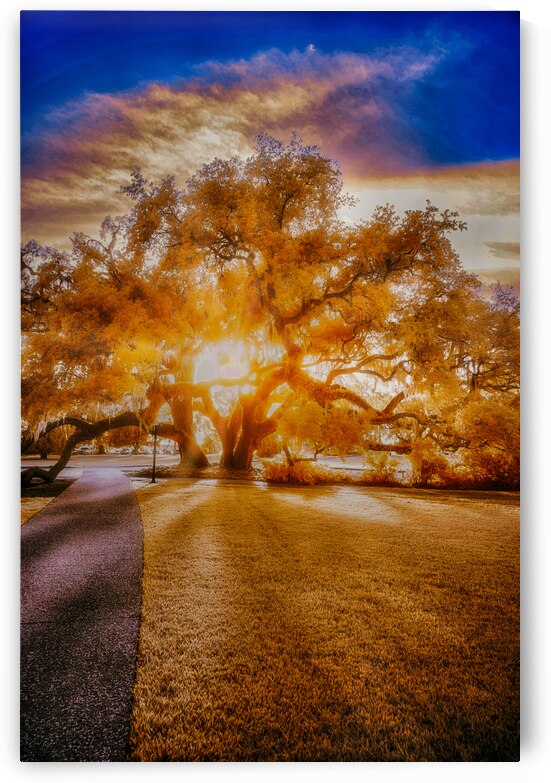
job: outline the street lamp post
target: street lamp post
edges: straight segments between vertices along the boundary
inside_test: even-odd
[[[151,483],[154,484],[156,483],[156,460],[157,438],[157,425],[154,425],[153,432],[154,436],[153,451],[153,460],[152,475],[152,479]]]

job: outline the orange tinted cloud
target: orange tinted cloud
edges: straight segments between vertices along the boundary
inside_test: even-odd
[[[365,187],[384,190],[401,189],[460,194],[459,199],[454,206],[465,216],[502,216],[519,214],[520,205],[520,164],[518,160],[486,162],[426,169],[382,176],[366,175],[359,178],[350,178],[356,187],[361,183]]]
[[[520,257],[520,242],[506,242],[496,241],[494,242],[485,242],[485,244],[488,248],[491,255],[503,259],[513,259],[518,260]]]
[[[22,170],[22,239],[33,237],[42,242],[56,242],[77,230],[92,231],[106,214],[127,211],[128,203],[117,193],[132,168],[140,165],[147,176],[154,179],[174,173],[179,184],[212,158],[248,154],[258,132],[265,131],[286,139],[294,129],[309,143],[318,143],[324,152],[340,161],[346,178],[403,172],[430,164],[422,145],[413,133],[405,137],[397,121],[388,86],[419,79],[436,64],[438,56],[405,49],[375,57],[344,53],[325,55],[310,47],[306,52],[266,52],[251,59],[224,64],[205,63],[195,79],[168,84],[150,83],[132,91],[110,94],[91,94],[51,112],[44,120],[40,133],[24,142],[28,151]]]
[[[490,271],[486,269],[478,270],[473,270],[486,285],[491,286],[499,283],[503,286],[513,288],[517,296],[520,296],[520,269],[516,268],[512,269],[508,267],[503,267]]]

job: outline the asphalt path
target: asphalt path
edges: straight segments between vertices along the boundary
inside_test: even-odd
[[[140,512],[130,481],[119,469],[103,468],[84,471],[84,475],[21,528],[21,761],[122,761],[126,759],[140,620],[143,541]]]

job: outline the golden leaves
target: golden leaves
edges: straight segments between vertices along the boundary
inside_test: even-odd
[[[104,222],[104,243],[77,234],[70,260],[33,246],[28,250],[28,264],[37,263],[38,275],[25,268],[24,294],[45,293],[53,301],[39,306],[42,332],[29,334],[24,345],[24,412],[31,419],[84,404],[104,406],[143,405],[159,377],[167,389],[199,380],[207,385],[220,374],[227,382],[215,391],[209,415],[242,423],[249,415],[261,438],[260,422],[277,397],[279,430],[299,450],[331,448],[339,453],[379,441],[408,449],[417,438],[454,446],[471,440],[477,449],[496,452],[498,432],[513,432],[517,420],[506,408],[518,385],[518,313],[514,299],[497,290],[493,301],[484,300],[476,280],[464,273],[446,235],[463,227],[456,215],[430,206],[398,216],[390,206],[377,209],[371,222],[347,229],[335,217],[342,196],[339,173],[331,161],[295,139],[288,146],[264,136],[250,159],[215,160],[192,177],[185,191],[178,191],[169,177],[156,186],[135,175],[131,194],[135,201],[131,215]],[[227,369],[233,366],[246,378],[242,384]],[[56,286],[56,270],[63,272],[63,285]]]

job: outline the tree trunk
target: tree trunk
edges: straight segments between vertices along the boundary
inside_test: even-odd
[[[231,437],[227,434],[226,437],[222,438],[222,453],[220,462],[220,466],[224,468],[233,469],[233,461],[235,445],[235,439]]]
[[[242,424],[243,412],[243,407],[240,399],[235,405],[226,424],[222,431],[218,430],[221,437],[223,448],[223,452],[221,466],[230,469],[235,469],[234,462],[234,453],[239,436]]]
[[[225,468],[242,471],[247,471],[251,469],[254,454],[262,440],[276,430],[277,424],[275,419],[257,420],[265,414],[266,404],[265,398],[258,395],[243,395],[236,405],[225,428],[217,427],[222,443],[223,450],[221,462],[221,466]]]
[[[234,470],[241,471],[247,471],[251,469],[254,451],[252,444],[249,438],[241,436],[238,442],[235,450],[231,458],[230,464],[226,466]]]
[[[67,441],[58,461],[47,470],[39,467],[31,467],[22,472],[21,477],[21,483],[23,487],[29,486],[34,478],[39,478],[49,483],[53,482],[55,479],[68,463],[74,449],[80,442],[90,439],[78,432],[70,436]]]
[[[251,469],[254,450],[253,444],[254,438],[254,434],[249,427],[242,431],[233,455],[233,469],[246,471]]]
[[[180,465],[184,465],[199,468],[208,467],[210,463],[209,463],[208,459],[193,437],[192,438],[180,439],[177,442],[180,459]]]
[[[178,445],[180,457],[180,465],[199,468],[208,467],[209,463],[207,458],[197,443],[194,434],[192,401],[191,397],[184,397],[179,396],[173,398],[170,402],[170,406],[173,417],[175,433],[174,438]]]
[[[255,438],[255,418],[257,407],[256,399],[247,396],[241,398],[239,406],[240,410],[239,421],[240,429],[234,433],[232,453],[228,455],[227,464],[223,465],[235,470],[246,471],[251,468],[254,449],[253,445]],[[231,435],[232,428],[231,423],[228,429]]]

